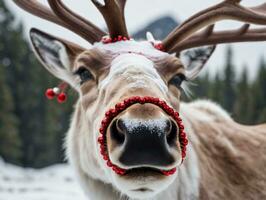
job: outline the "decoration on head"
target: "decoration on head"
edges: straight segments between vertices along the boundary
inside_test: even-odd
[[[197,13],[186,20],[172,31],[162,42],[154,44],[155,48],[161,50],[170,54],[174,53],[178,55],[182,51],[187,49],[209,45],[215,45],[225,43],[259,41],[265,41],[266,39],[265,28],[251,28],[250,24],[259,25],[266,25],[266,4],[264,3],[255,7],[247,7],[240,5],[241,0],[223,0],[222,2],[208,8]],[[109,34],[102,30],[90,21],[85,19],[73,11],[64,4],[62,0],[47,0],[51,9],[48,8],[38,1],[34,0],[13,0],[16,4],[28,12],[66,28],[76,33],[92,44],[96,42],[100,42],[104,36],[109,35],[111,39],[109,39],[105,42],[112,42],[123,39],[130,39],[125,20],[125,7],[128,0],[104,0],[102,4],[97,0],[91,0],[92,2],[100,12],[105,20]],[[241,28],[233,30],[215,31],[214,29],[216,22],[230,20],[243,22],[243,26]]]
[[[176,111],[171,107],[164,101],[159,99],[160,98],[151,97],[147,96],[143,97],[138,96],[134,96],[127,99],[121,102],[116,104],[114,108],[109,109],[105,114],[105,116],[101,123],[100,129],[99,130],[100,134],[98,138],[98,142],[100,146],[100,152],[108,167],[112,168],[113,171],[119,175],[125,175],[128,171],[119,167],[113,164],[110,159],[108,153],[106,142],[106,135],[108,128],[110,124],[113,120],[116,117],[122,112],[131,106],[135,104],[144,104],[148,103],[153,104],[159,107],[166,113],[174,119],[179,128],[179,130],[177,133],[179,137],[180,147],[181,149],[182,163],[186,156],[186,147],[188,144],[188,142],[186,134],[184,131],[184,126],[180,117],[179,113]],[[165,175],[165,176],[169,176],[175,174],[176,170],[176,168],[172,168],[174,169],[166,170],[161,170],[161,173]]]
[[[45,94],[47,98],[47,99],[52,100],[56,97],[57,97],[57,102],[60,103],[64,103],[67,99],[66,93],[65,92],[68,86],[69,85],[65,82],[62,82],[58,87],[50,88],[46,90]]]
[[[251,28],[250,24],[259,25],[266,25],[266,3],[253,7],[248,8],[240,5],[241,0],[223,0],[222,2],[203,10],[186,20],[172,31],[166,38],[161,41],[155,41],[151,34],[148,34],[148,41],[157,49],[164,52],[178,56],[182,51],[193,48],[209,45],[213,46],[224,43],[259,41],[266,41],[266,30],[264,27],[260,28]],[[62,0],[47,0],[51,9],[48,8],[36,0],[12,0],[19,6],[25,10],[37,16],[57,24],[70,30],[79,35],[92,44],[99,42],[106,44],[121,41],[126,41],[131,40],[128,33],[125,21],[125,7],[127,0],[104,0],[104,5],[97,0],[91,0],[103,16],[107,25],[109,34],[99,28],[90,21],[73,12],[64,4]],[[175,111],[163,101],[153,97],[132,97],[121,103],[118,103],[115,108],[108,111],[105,118],[102,122],[99,140],[100,147],[103,159],[107,161],[107,165],[112,168],[115,172],[122,175],[127,171],[114,166],[109,159],[108,154],[105,148],[105,133],[111,120],[126,108],[134,104],[138,103],[142,104],[147,103],[152,103],[162,108],[167,113],[175,119],[180,129],[179,135],[182,151],[182,158],[185,158],[187,141],[186,135],[183,131],[184,127],[178,113]],[[46,91],[46,95],[48,99],[53,99],[57,97],[58,102],[62,103],[66,101],[65,89],[67,88],[67,83],[63,83],[55,88],[51,88]],[[214,30],[215,24],[220,21],[231,20],[243,22],[243,26],[238,29],[218,31]],[[169,171],[162,171],[163,174],[168,175],[175,174],[176,168]],[[192,70],[190,74],[193,78],[197,71]],[[214,49],[208,52],[210,57]],[[204,64],[207,59],[205,58],[202,63]],[[202,68],[201,64],[198,69]]]

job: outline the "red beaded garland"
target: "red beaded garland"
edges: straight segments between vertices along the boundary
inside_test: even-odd
[[[129,37],[127,37],[119,35],[120,36],[114,37],[116,38],[111,38],[108,36],[103,37],[101,41],[103,42],[101,43],[108,44],[113,43],[121,41],[128,41],[132,39]],[[158,42],[160,43],[152,43],[155,49],[156,48],[158,50],[165,52],[165,49],[162,43],[163,42]],[[130,51],[129,53],[131,53]]]
[[[106,44],[113,43],[120,41],[127,41],[131,39],[130,37],[127,37],[119,35],[120,36],[114,37],[116,38],[111,38],[107,36],[102,38],[102,43]]]
[[[116,104],[114,108],[109,109],[105,114],[105,116],[101,123],[101,126],[99,130],[100,134],[98,138],[98,142],[100,146],[100,152],[108,167],[113,168],[111,169],[119,175],[124,175],[126,174],[126,170],[119,167],[113,164],[110,159],[108,155],[107,147],[106,142],[106,132],[109,125],[116,116],[127,108],[133,105],[134,104],[141,103],[139,104],[151,103],[158,106],[162,109],[173,118],[176,122],[179,128],[179,141],[181,145],[181,147],[182,163],[186,155],[186,147],[188,144],[188,142],[186,134],[184,131],[184,126],[178,112],[177,112],[172,108],[164,101],[159,99],[160,98],[150,97],[148,96],[146,97],[135,96],[130,98],[126,99],[122,102]],[[166,176],[174,175],[177,169],[175,168],[174,168],[170,170],[161,170],[162,174]]]

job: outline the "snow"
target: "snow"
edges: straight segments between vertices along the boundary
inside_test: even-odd
[[[74,172],[69,165],[65,164],[55,165],[42,169],[38,170],[34,169],[26,169],[9,164],[5,163],[0,157],[0,200],[74,200],[84,200],[86,199],[82,192],[81,188],[75,179]]]

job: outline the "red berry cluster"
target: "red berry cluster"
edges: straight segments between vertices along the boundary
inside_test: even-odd
[[[67,97],[65,93],[64,92],[60,92],[60,89],[56,88],[51,88],[47,89],[45,94],[48,99],[51,100],[55,98],[56,97],[57,97],[57,101],[60,103],[64,103],[66,101]]]
[[[102,42],[105,44],[114,43],[120,41],[127,41],[131,39],[130,37],[120,36],[120,35],[114,38],[106,37],[104,37],[102,38]]]
[[[154,47],[158,50],[165,52],[165,50],[163,45],[160,41],[160,43],[154,44]]]
[[[105,113],[105,116],[101,123],[101,126],[99,130],[100,134],[99,139],[98,137],[98,142],[100,145],[100,152],[103,158],[107,163],[107,166],[111,168],[119,175],[125,175],[127,170],[120,168],[112,163],[108,155],[108,152],[106,142],[106,132],[108,127],[114,118],[123,111],[134,104],[140,103],[141,104],[150,103],[158,106],[162,109],[175,120],[179,128],[179,140],[181,145],[182,155],[182,161],[186,156],[186,147],[188,144],[188,142],[186,134],[184,131],[184,126],[178,112],[177,112],[172,108],[164,101],[154,97],[143,97],[136,96],[129,98],[115,105],[115,108],[112,108]],[[169,170],[162,170],[162,173],[167,176],[173,175],[176,171],[176,168]]]

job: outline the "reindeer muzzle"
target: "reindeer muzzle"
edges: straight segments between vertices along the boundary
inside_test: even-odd
[[[178,112],[176,111],[164,101],[158,98],[146,96],[146,97],[135,96],[127,99],[121,102],[116,104],[114,108],[109,109],[105,114],[105,118],[101,121],[101,125],[99,130],[100,134],[98,138],[98,142],[100,146],[100,152],[108,167],[113,168],[111,169],[119,175],[125,175],[128,171],[117,166],[112,163],[108,154],[106,134],[107,134],[107,130],[111,123],[117,116],[128,108],[135,104],[147,104],[145,103],[153,104],[159,107],[168,115],[175,121],[178,126],[177,136],[181,145],[182,159],[182,163],[186,156],[186,147],[188,143],[187,137],[184,131],[184,126],[181,118]],[[177,168],[174,168],[170,170],[161,170],[161,173],[168,176],[175,174]]]

